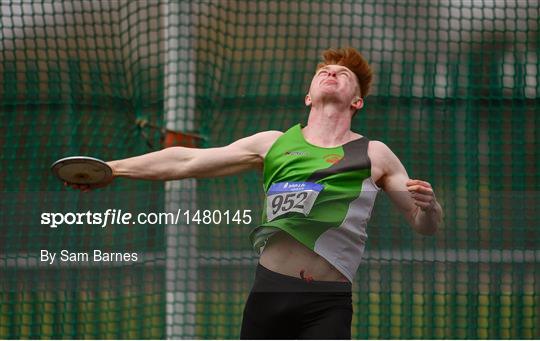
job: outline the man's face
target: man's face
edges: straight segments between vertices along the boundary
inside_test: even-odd
[[[310,86],[309,95],[311,102],[326,99],[351,102],[355,97],[359,97],[359,88],[356,76],[351,70],[344,66],[338,65],[327,65],[316,71]]]

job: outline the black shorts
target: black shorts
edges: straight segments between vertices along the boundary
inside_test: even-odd
[[[306,281],[302,279],[280,274],[269,270],[259,264],[256,271],[255,281],[246,303],[244,310],[240,339],[351,339],[352,306],[351,287],[350,282]]]

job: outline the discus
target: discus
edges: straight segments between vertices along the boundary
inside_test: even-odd
[[[60,159],[53,163],[51,167],[52,172],[61,180],[71,184],[88,185],[102,184],[110,181],[113,176],[111,167],[109,166],[103,161],[99,159],[85,156],[73,156]]]

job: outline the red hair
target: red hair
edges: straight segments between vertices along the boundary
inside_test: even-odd
[[[353,48],[348,47],[343,49],[329,49],[324,51],[322,55],[323,59],[324,60],[317,65],[317,70],[327,65],[339,65],[344,66],[351,70],[357,77],[360,90],[360,96],[365,97],[369,94],[372,77],[372,70],[367,61],[360,52]]]

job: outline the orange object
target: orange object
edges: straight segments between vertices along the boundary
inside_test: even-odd
[[[160,141],[163,148],[173,147],[174,146],[193,147],[197,147],[201,146],[204,139],[202,136],[191,132],[185,132],[175,131],[164,128],[152,123],[145,119],[141,118],[135,120],[135,124],[139,127],[141,134],[146,140],[147,143],[150,148],[155,149],[148,136],[143,129],[146,128],[157,130],[160,132]]]
[[[170,130],[166,130],[163,139],[162,144],[164,148],[176,146],[192,147],[196,147],[200,146],[203,139],[201,136],[193,133],[172,131]]]

